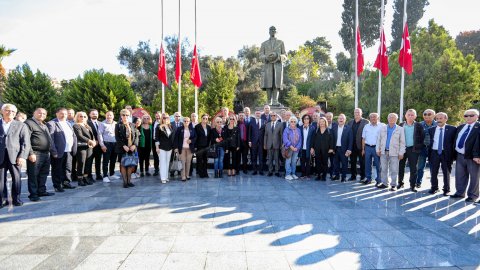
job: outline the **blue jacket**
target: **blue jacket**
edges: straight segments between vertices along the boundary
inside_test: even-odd
[[[249,125],[248,134],[248,142],[252,144],[252,147],[259,146],[263,148],[264,132],[266,122],[264,120],[260,119],[260,129],[256,123],[256,119],[251,120]]]
[[[341,154],[345,154],[346,150],[352,151],[353,145],[353,131],[351,127],[347,125],[344,125],[342,135],[341,142],[341,146],[340,150]],[[332,129],[334,148],[336,149],[336,145],[338,136],[338,125],[334,125]]]
[[[302,137],[302,133],[300,129],[298,128],[296,128],[296,132],[297,131],[299,135],[298,140],[297,142],[293,141],[294,137],[294,130],[292,129],[289,126],[284,130],[283,135],[283,146],[287,148],[291,146],[292,146],[298,149],[299,150],[301,149],[303,141]]]

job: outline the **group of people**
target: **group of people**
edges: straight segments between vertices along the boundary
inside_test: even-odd
[[[92,108],[88,113],[65,108],[58,108],[52,121],[46,122],[48,112],[42,108],[37,108],[31,118],[18,114],[14,104],[4,104],[1,109],[0,148],[0,183],[0,208],[10,203],[16,206],[22,206],[20,169],[25,163],[27,167],[29,200],[39,201],[40,197],[55,195],[47,191],[46,181],[50,171],[55,192],[62,192],[75,187],[72,182],[77,181],[79,186],[91,185],[97,181],[109,182],[120,177],[115,175],[115,166],[118,161],[124,188],[135,187],[131,178],[150,176],[150,157],[153,156],[153,173],[162,183],[166,183],[178,173],[182,181],[188,181],[193,173],[192,160],[196,158],[196,174],[201,178],[208,178],[208,159],[213,158],[214,178],[222,178],[225,170],[228,176],[235,176],[240,172],[280,177],[281,173],[286,180],[307,179],[326,181],[328,174],[332,181],[356,181],[359,174],[361,183],[369,184],[375,181],[378,188],[387,188],[393,191],[404,187],[404,176],[407,163],[410,169],[409,186],[413,193],[421,186],[427,159],[430,165],[431,179],[431,195],[439,192],[438,175],[441,167],[443,174],[443,194],[448,195],[450,191],[450,174],[456,159],[456,193],[450,197],[463,198],[467,195],[467,201],[475,202],[479,196],[480,156],[480,127],[478,110],[472,109],[464,113],[465,123],[456,127],[447,124],[448,114],[427,109],[423,113],[423,121],[416,122],[417,112],[410,108],[405,115],[405,122],[398,124],[398,114],[390,113],[386,124],[380,123],[378,113],[370,113],[368,120],[363,118],[363,111],[359,108],[354,109],[354,118],[348,121],[344,114],[339,114],[335,122],[333,113],[324,113],[319,109],[311,115],[305,114],[300,119],[290,111],[282,110],[278,114],[267,105],[251,114],[250,108],[246,107],[238,115],[223,107],[219,114],[212,119],[204,113],[199,120],[195,112],[186,118],[176,111],[172,121],[167,113],[156,112],[153,120],[148,113],[139,118],[132,116],[132,106],[127,106],[121,111],[117,122],[112,111],[106,112],[104,121],[99,121],[99,111]],[[6,184],[7,170],[12,178],[11,198],[7,199]],[[296,173],[300,159],[300,176]],[[373,166],[377,169],[375,177],[372,172]]]

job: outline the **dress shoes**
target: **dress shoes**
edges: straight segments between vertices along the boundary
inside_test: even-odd
[[[19,199],[16,200],[18,201],[14,201],[13,204],[15,206],[22,206],[23,205],[23,201],[22,201]]]
[[[367,185],[372,183],[372,180],[365,180],[361,182],[362,184]]]
[[[439,190],[437,189],[431,189],[427,192],[430,194],[435,194],[439,192]]]
[[[259,172],[255,171],[251,174],[253,175],[257,175],[258,173]]]
[[[157,172],[156,170],[153,174],[153,176],[158,176],[159,174],[158,170]]]
[[[450,196],[448,195],[449,191],[444,191],[443,194],[443,196]]]
[[[393,191],[397,191],[397,187],[395,186],[393,186],[388,190]]]
[[[275,173],[276,178],[277,177],[280,177],[280,173],[276,172],[278,173]]]
[[[464,196],[457,194],[453,194],[455,195],[450,195],[450,199],[451,198],[457,199],[464,198]]]
[[[332,179],[330,180],[334,181],[339,180],[339,177],[336,175],[330,178]]]
[[[262,171],[259,172],[260,175],[264,175],[264,172]]]
[[[401,183],[397,185],[397,189],[399,189],[404,188],[404,184],[402,183]]]
[[[150,176],[152,175],[148,172],[146,172],[145,174],[146,176]]]
[[[416,188],[421,188],[421,184],[419,183],[417,183],[416,186]]]
[[[356,177],[351,177],[347,180],[350,181],[356,181],[357,180]]]
[[[123,188],[129,188],[128,184],[123,184]],[[162,180],[162,182],[163,182],[163,181]]]
[[[467,202],[474,202],[475,200],[473,198],[469,197],[464,201]]]
[[[273,172],[270,172],[266,175],[269,177],[273,176]]]
[[[75,189],[75,186],[73,186],[68,182],[64,182],[62,186],[64,189]]]
[[[126,184],[130,187],[133,187],[136,186],[132,183],[131,183]]]
[[[380,189],[384,189],[389,187],[388,186],[382,183],[376,186],[376,187]]]
[[[65,192],[65,190],[61,187],[57,187],[53,189],[55,189],[55,192]]]
[[[35,196],[31,197],[29,197],[30,201],[35,202],[42,200],[39,198],[41,197]]]
[[[45,192],[43,193],[39,193],[38,196],[41,197],[52,196],[56,194],[54,193],[49,192]]]
[[[415,187],[411,187],[410,190],[411,191],[416,193],[417,192],[418,192],[416,188]]]
[[[346,182],[346,180],[347,182],[346,177],[342,177],[341,180],[341,182]]]
[[[101,175],[97,175],[96,177],[96,181],[103,181],[103,177]]]

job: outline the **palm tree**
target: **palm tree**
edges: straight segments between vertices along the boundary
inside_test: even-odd
[[[4,77],[6,75],[5,72],[6,72],[2,64],[1,63],[3,59],[4,58],[11,55],[16,49],[7,49],[4,45],[0,45],[0,78]]]

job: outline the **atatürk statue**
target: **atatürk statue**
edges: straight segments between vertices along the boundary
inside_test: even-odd
[[[266,41],[261,44],[260,53],[260,59],[264,64],[263,72],[263,76],[261,84],[261,88],[267,91],[267,97],[269,105],[279,105],[278,98],[279,94],[279,90],[283,90],[283,64],[287,59],[285,48],[283,41],[279,40],[275,38],[276,30],[275,26],[271,26],[269,30],[270,38]]]

